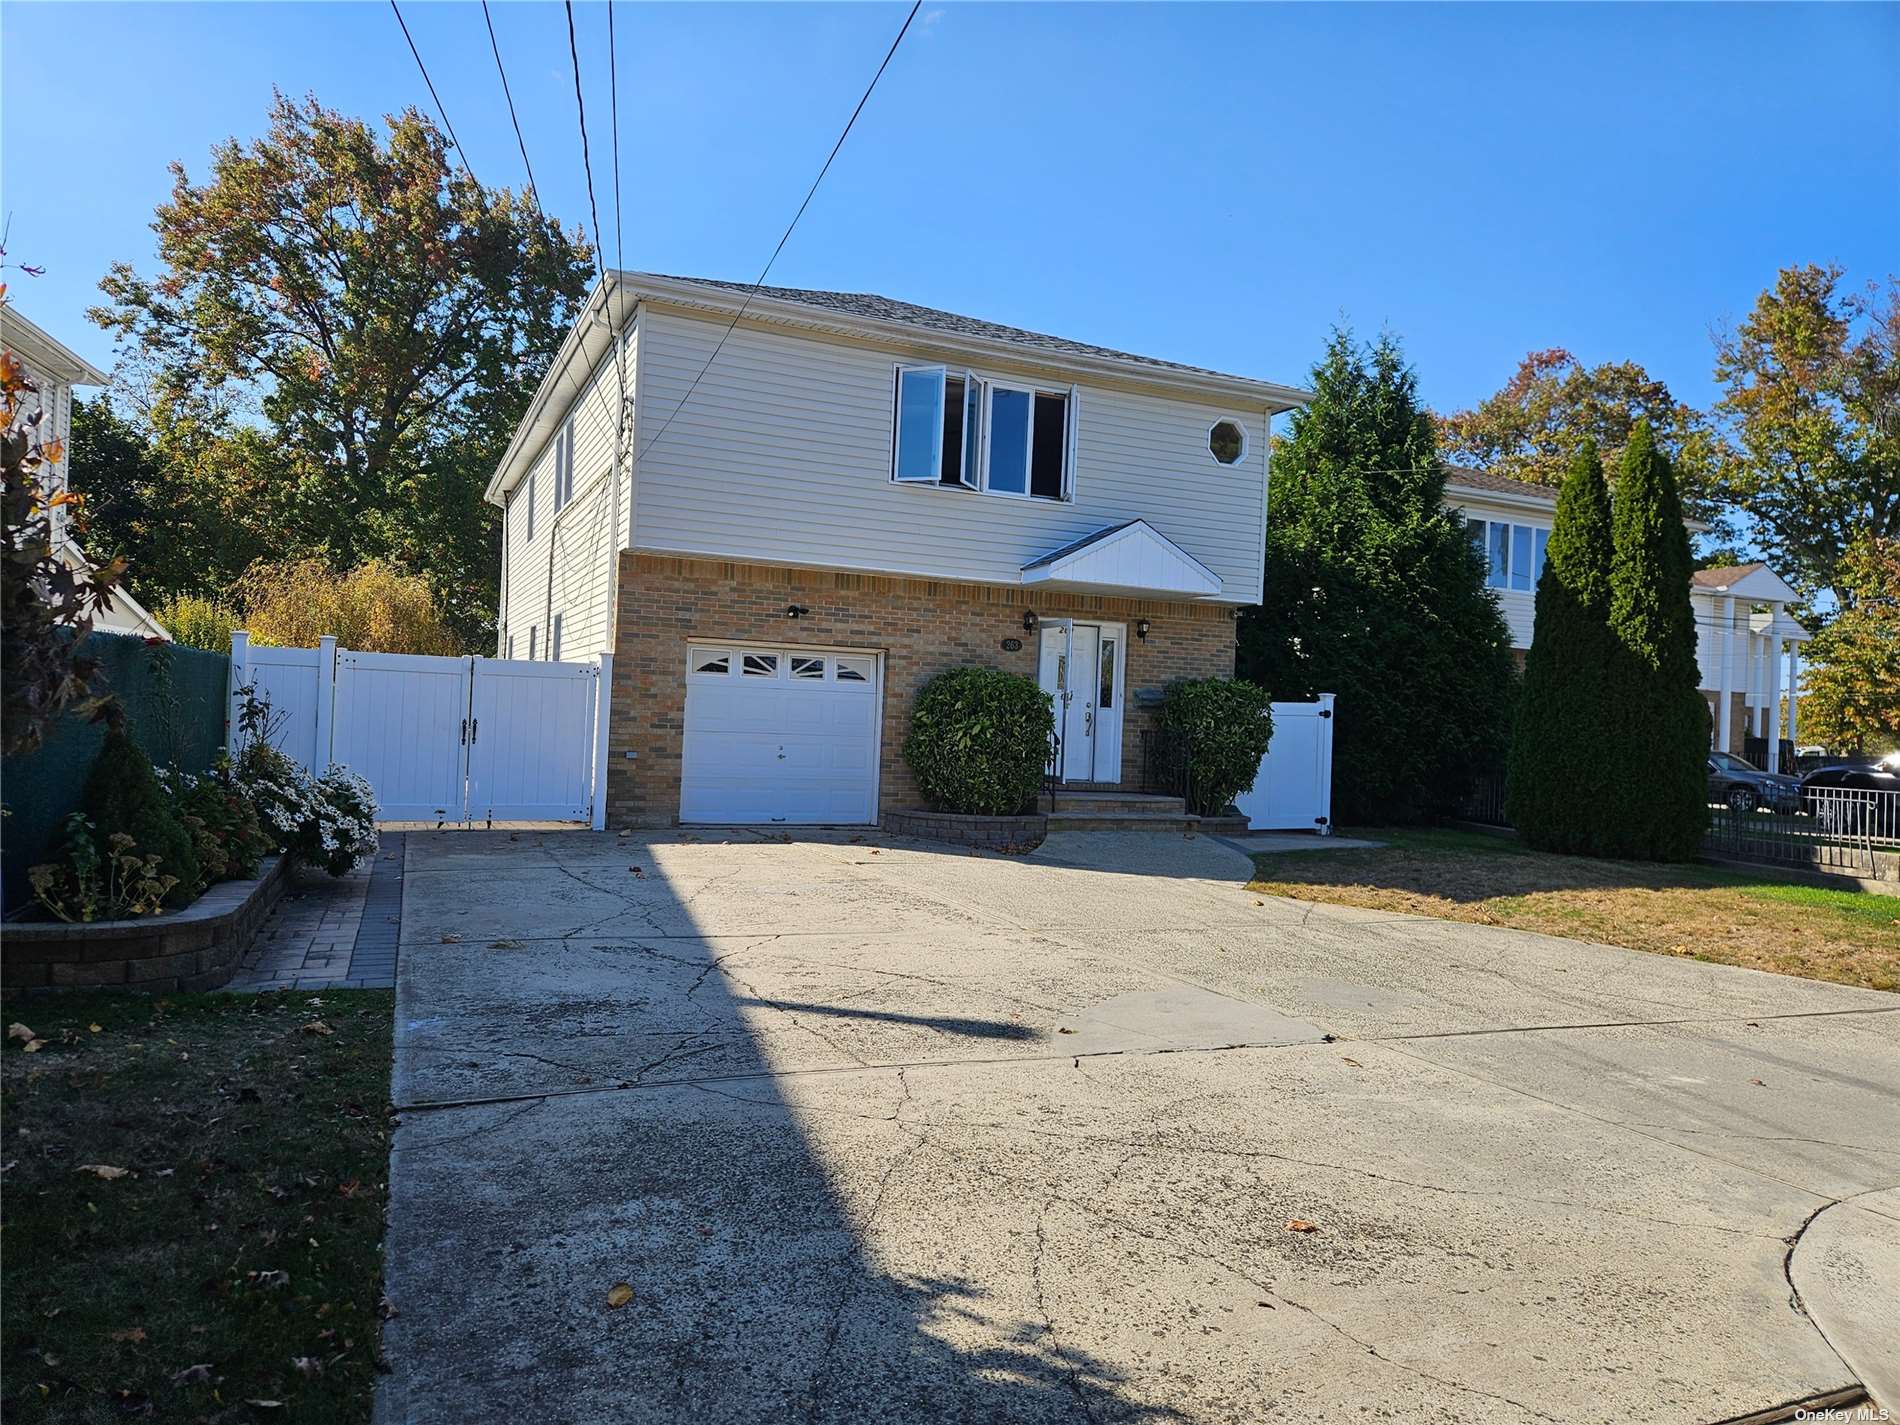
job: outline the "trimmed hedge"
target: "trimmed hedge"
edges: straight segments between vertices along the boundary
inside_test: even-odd
[[[1236,796],[1252,788],[1272,736],[1271,694],[1255,683],[1230,678],[1179,681],[1167,687],[1159,714],[1162,725],[1184,736],[1188,745],[1189,768],[1188,809],[1199,816],[1220,816]]]
[[[1029,677],[990,668],[960,667],[935,676],[920,690],[914,704],[904,754],[929,805],[936,810],[971,815],[1012,816],[1033,808],[1048,759],[1054,723],[1051,697]]]

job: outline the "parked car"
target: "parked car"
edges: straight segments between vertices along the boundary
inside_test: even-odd
[[[1765,772],[1740,756],[1723,752],[1710,752],[1707,762],[1709,800],[1724,803],[1737,812],[1752,812],[1763,807],[1776,811],[1796,811],[1801,805],[1799,784],[1794,777]]]

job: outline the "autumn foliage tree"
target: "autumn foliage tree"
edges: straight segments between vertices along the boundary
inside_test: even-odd
[[[1528,353],[1504,387],[1472,408],[1441,418],[1437,426],[1441,450],[1453,465],[1481,468],[1497,475],[1556,487],[1565,482],[1575,454],[1588,442],[1597,449],[1606,479],[1613,483],[1636,424],[1647,421],[1654,441],[1671,460],[1688,514],[1715,525],[1723,520],[1726,498],[1721,486],[1724,448],[1719,434],[1705,415],[1675,397],[1666,385],[1632,360],[1587,366],[1566,349],[1554,348]]]
[[[1805,693],[1798,710],[1801,736],[1840,750],[1883,753],[1900,748],[1900,538],[1879,538],[1864,534],[1848,547],[1836,577],[1847,598],[1840,612],[1804,647]]]
[[[151,279],[118,262],[100,284],[107,300],[91,313],[137,355],[155,410],[215,427],[187,448],[200,458],[192,478],[219,479],[218,445],[259,429],[269,447],[244,468],[269,477],[263,503],[277,529],[270,557],[313,556],[340,570],[383,558],[426,578],[464,637],[472,638],[492,611],[498,566],[497,525],[478,494],[588,290],[587,245],[507,189],[487,189],[448,161],[448,142],[429,120],[411,108],[386,120],[386,134],[317,103],[277,96],[267,133],[247,145],[233,139],[214,148],[209,178],[196,184],[174,163],[172,195],[155,213],[161,274]],[[174,472],[166,465],[153,496],[164,504]]]
[[[426,580],[381,561],[371,561],[338,575],[320,560],[308,559],[255,565],[236,586],[235,595],[243,607],[242,627],[260,644],[289,647],[316,647],[322,635],[333,635],[343,647],[370,652],[452,655],[460,650],[459,637],[444,617]]]

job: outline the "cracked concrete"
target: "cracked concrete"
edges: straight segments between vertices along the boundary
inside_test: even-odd
[[[390,1365],[378,1421],[1252,1421],[1260,1418],[1709,1422],[1838,1391],[1879,1374],[1896,1270],[1900,998],[1489,928],[1261,899],[1245,893],[1246,858],[1209,839],[1065,836],[1028,859],[975,855],[873,836],[476,834],[410,838],[401,962],[388,1266]],[[635,1289],[623,1310],[604,1303],[618,1281]]]

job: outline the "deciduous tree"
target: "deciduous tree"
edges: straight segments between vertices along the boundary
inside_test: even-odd
[[[1671,459],[1688,514],[1719,527],[1728,514],[1720,479],[1724,451],[1719,435],[1706,415],[1674,397],[1667,386],[1634,361],[1606,362],[1590,368],[1562,347],[1528,353],[1503,388],[1474,407],[1441,419],[1438,428],[1442,451],[1452,464],[1480,468],[1511,478],[1553,486],[1564,483],[1576,452],[1588,441],[1597,447],[1606,479],[1613,481],[1636,423],[1647,420],[1655,440]]]
[[[1755,540],[1776,570],[1805,592],[1829,591],[1844,605],[1857,595],[1840,576],[1842,557],[1856,538],[1900,539],[1900,280],[1855,294],[1840,291],[1841,267],[1808,266],[1784,268],[1737,329],[1719,341],[1715,377],[1726,389],[1715,409],[1729,427],[1735,451],[1723,474],[1728,494],[1754,518]]]
[[[1445,478],[1429,416],[1418,405],[1415,376],[1390,335],[1364,348],[1345,330],[1336,330],[1311,380],[1316,399],[1292,417],[1290,435],[1273,453],[1264,593],[1260,607],[1241,611],[1238,671],[1282,699],[1337,692],[1334,758],[1337,821],[1412,820],[1452,803],[1503,752],[1515,689],[1506,627],[1460,519],[1444,505]]]
[[[185,402],[192,413],[251,403],[275,457],[266,467],[283,532],[272,557],[314,553],[339,569],[390,556],[431,580],[466,638],[492,616],[498,557],[494,514],[469,500],[472,480],[455,462],[487,459],[512,430],[588,288],[587,246],[507,189],[484,189],[466,170],[450,168],[444,136],[413,108],[388,119],[386,135],[317,103],[277,97],[267,133],[248,145],[232,139],[214,149],[209,180],[196,184],[174,163],[172,196],[155,213],[162,275],[150,280],[119,262],[100,284],[108,300],[92,316],[138,350],[149,364],[158,403]],[[246,422],[226,420],[213,435],[236,440]]]
[[[1848,549],[1838,569],[1838,585],[1846,597],[1841,611],[1805,646],[1805,694],[1798,709],[1801,736],[1840,750],[1883,753],[1900,748],[1900,539],[1881,539],[1862,534]]]

